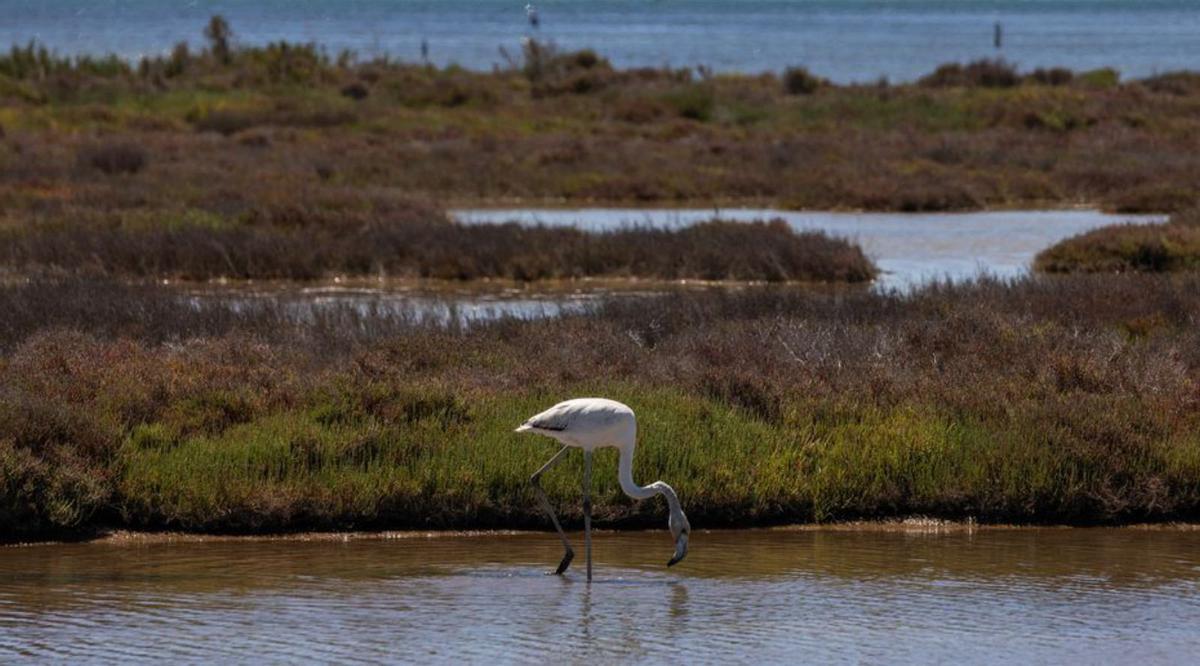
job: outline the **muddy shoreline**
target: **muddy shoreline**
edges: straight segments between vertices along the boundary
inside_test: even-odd
[[[146,531],[123,529],[105,529],[72,538],[61,536],[0,543],[0,548],[15,548],[78,543],[104,545],[142,545],[239,542],[333,542],[502,537],[542,535],[552,535],[550,531],[512,529],[448,530],[384,530],[308,531],[250,534],[231,534],[170,531]],[[973,520],[948,520],[924,517],[911,517],[906,519],[864,520],[824,523],[806,523],[738,528],[695,529],[696,534],[739,532],[880,532],[919,534],[968,533],[978,531],[1050,530],[1104,530],[1175,531],[1185,532],[1200,531],[1200,522],[1165,522],[1100,525],[1084,524],[979,523]],[[664,531],[652,529],[593,529],[596,534]]]

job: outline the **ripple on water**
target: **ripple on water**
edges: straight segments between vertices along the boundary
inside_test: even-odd
[[[601,533],[595,538],[596,580],[590,587],[581,579],[582,565],[563,578],[542,575],[559,557],[557,541],[545,534],[340,542],[263,541],[160,544],[82,544],[0,549],[0,661],[22,657],[67,661],[245,660],[262,656],[284,661],[413,661],[684,660],[706,662],[764,660],[1010,663],[1032,661],[1186,660],[1200,648],[1199,532],[1097,530],[999,530],[917,535],[882,532],[763,531],[697,532],[689,560],[670,570],[661,565],[671,546],[665,533]]]

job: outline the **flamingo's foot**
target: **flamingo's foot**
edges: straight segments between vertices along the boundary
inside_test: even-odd
[[[562,575],[570,565],[574,557],[574,551],[568,548],[565,552],[564,556],[556,570],[546,572],[547,575]]]

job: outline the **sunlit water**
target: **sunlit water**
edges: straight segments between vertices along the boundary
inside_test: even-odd
[[[815,663],[1193,663],[1200,648],[1200,531],[1077,529],[900,533],[869,531],[740,531],[695,533],[690,558],[672,570],[663,566],[672,549],[667,533],[599,533],[595,539],[596,580],[589,586],[582,577],[582,556],[563,579],[542,574],[560,555],[553,535],[414,538],[336,542],[269,541],[159,544],[85,544],[0,548],[0,663],[26,658],[65,662],[435,661],[440,662],[647,662],[750,663],[764,660]]]
[[[227,16],[239,41],[258,45],[277,40],[323,43],[333,52],[349,48],[368,58],[385,54],[408,61],[419,61],[424,40],[430,62],[486,69],[507,64],[499,48],[519,55],[521,38],[529,34],[571,48],[593,47],[621,66],[709,66],[719,70],[766,71],[802,64],[835,81],[869,81],[881,76],[910,81],[945,62],[1000,56],[1025,67],[1058,66],[1085,69],[1112,66],[1133,77],[1196,66],[1196,36],[1200,30],[1200,14],[1193,0],[608,0],[538,0],[540,28],[530,28],[522,0],[193,0],[0,0],[0,46],[36,39],[65,53],[118,53],[129,58],[167,52],[178,41],[202,44],[201,28],[213,13]],[[994,46],[994,25],[1002,24],[1002,47]]]
[[[1102,226],[1123,222],[1146,223],[1163,219],[1157,216],[1111,215],[1089,210],[1035,211],[1004,211],[930,214],[801,212],[761,209],[694,209],[690,210],[608,209],[496,209],[455,211],[454,216],[466,223],[518,222],[556,226],[576,226],[593,232],[631,226],[678,227],[717,217],[730,220],[783,219],[800,231],[818,230],[857,242],[884,272],[876,282],[879,289],[909,289],[934,279],[963,280],[982,274],[1009,279],[1026,273],[1036,253],[1063,239]]]

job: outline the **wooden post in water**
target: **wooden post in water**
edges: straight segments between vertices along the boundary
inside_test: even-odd
[[[994,27],[993,40],[995,49],[1002,49],[1003,33],[1002,24],[999,22],[995,22]]]

